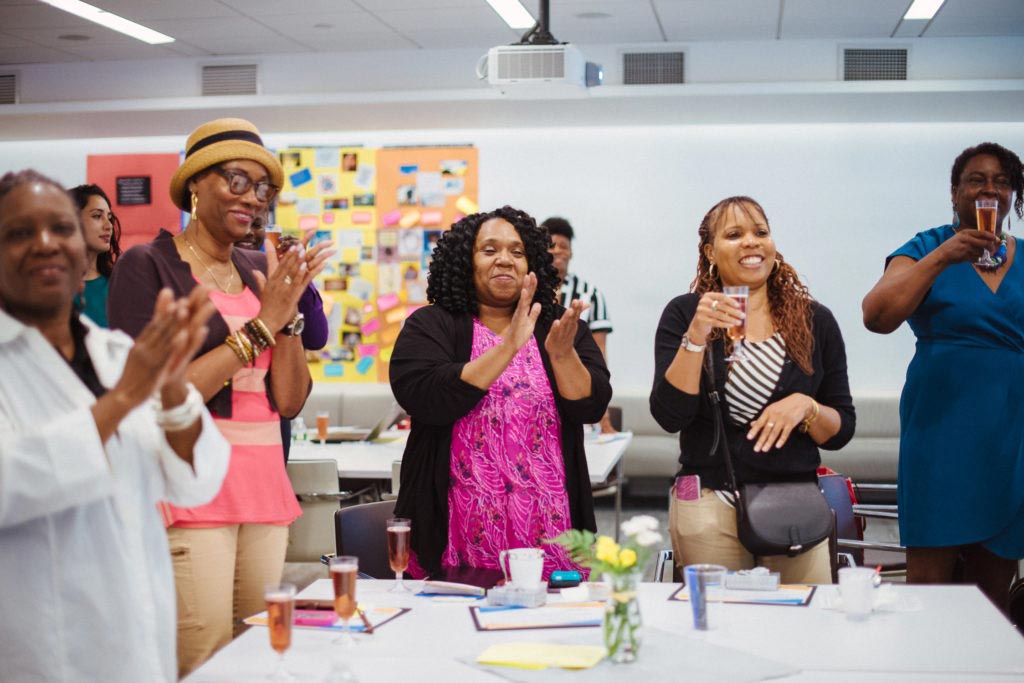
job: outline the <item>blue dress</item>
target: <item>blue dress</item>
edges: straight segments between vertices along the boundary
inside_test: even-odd
[[[1024,401],[1024,254],[1018,250],[997,291],[993,293],[969,262],[946,266],[908,322],[917,338],[915,355],[909,365],[900,405],[901,433],[898,482],[901,543],[909,547],[938,547],[979,543],[1000,557],[1015,559],[1024,558],[1024,420],[1020,419]],[[919,233],[889,257],[906,256],[918,261],[955,234],[951,226],[947,225]]]

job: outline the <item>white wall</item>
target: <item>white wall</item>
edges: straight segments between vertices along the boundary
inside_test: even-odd
[[[881,273],[885,256],[918,231],[948,222],[950,215],[948,179],[951,162],[961,148],[990,139],[1024,154],[1024,123],[971,123],[863,124],[602,127],[439,130],[400,130],[383,133],[277,133],[265,136],[271,146],[361,141],[366,145],[468,142],[480,147],[480,205],[484,210],[509,202],[542,219],[555,213],[568,217],[577,229],[573,269],[605,290],[615,329],[608,342],[614,386],[621,390],[647,391],[653,373],[653,335],[662,307],[671,297],[686,290],[696,265],[696,230],[702,216],[715,201],[732,194],[748,194],[762,201],[773,227],[778,248],[797,269],[815,296],[835,312],[847,341],[851,383],[855,394],[896,394],[901,389],[906,366],[913,351],[913,336],[904,328],[886,338],[866,332],[860,321],[860,300]],[[0,143],[0,170],[33,167],[70,185],[84,181],[88,153],[179,152],[185,135],[170,137],[87,139]]]

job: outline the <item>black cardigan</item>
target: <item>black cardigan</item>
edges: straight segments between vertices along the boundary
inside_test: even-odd
[[[665,373],[675,357],[682,338],[694,316],[699,297],[693,293],[674,298],[666,307],[658,326],[655,343],[655,375],[650,400],[652,417],[668,432],[680,432],[680,474],[700,474],[702,486],[719,490],[728,488],[725,467],[720,456],[709,456],[715,429],[712,405],[705,390],[707,378],[702,378],[701,394],[688,394],[672,386],[665,378]],[[827,450],[839,450],[852,438],[855,427],[855,414],[848,383],[845,347],[836,319],[826,307],[814,301],[812,327],[814,343],[812,357],[813,374],[808,376],[787,356],[769,404],[798,391],[811,396],[822,405],[832,407],[839,412],[841,423],[838,433],[820,446]],[[754,442],[746,438],[748,427],[737,425],[723,416],[730,451],[740,482],[761,482],[795,480],[812,480],[820,461],[819,448],[809,436],[795,429],[783,447],[758,454],[753,451]],[[724,388],[727,375],[724,339],[718,339],[708,347],[713,356],[716,386],[724,408],[727,403]]]
[[[436,305],[416,310],[406,321],[396,343],[390,364],[390,381],[396,399],[413,420],[402,463],[400,489],[394,514],[413,519],[411,542],[419,563],[429,572],[439,571],[441,556],[448,543],[448,495],[452,430],[455,422],[471,411],[487,392],[463,381],[460,376],[463,367],[471,358],[474,318],[469,314],[452,314]],[[596,530],[588,468],[584,450],[582,425],[600,421],[611,398],[609,374],[600,350],[586,325],[579,325],[573,345],[591,377],[591,396],[577,400],[567,400],[559,396],[552,368],[544,344],[550,325],[538,322],[534,333],[561,419],[561,446],[565,465],[566,485],[573,528]]]
[[[181,259],[170,233],[161,229],[156,238],[148,243],[133,246],[116,261],[111,278],[107,305],[110,328],[122,330],[135,338],[151,319],[158,292],[164,287],[169,287],[177,298],[186,295],[198,285],[187,262]],[[266,276],[267,270],[266,256],[262,253],[234,247],[230,255],[243,283],[259,297],[260,290],[254,273],[258,270]],[[226,322],[219,312],[215,311],[209,320],[207,337],[195,357],[199,357],[222,344],[230,331]],[[219,417],[230,418],[232,413],[232,393],[230,379],[222,389],[207,402],[210,412]],[[270,389],[270,372],[266,376],[267,396],[276,411]]]

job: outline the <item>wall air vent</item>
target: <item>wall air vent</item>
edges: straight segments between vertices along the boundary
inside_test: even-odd
[[[17,104],[17,78],[16,74],[0,74],[0,104]]]
[[[248,65],[208,65],[202,67],[202,96],[239,95],[253,95],[258,94],[258,65],[250,64]]]
[[[907,80],[907,72],[908,50],[904,49],[844,49],[843,68],[843,81],[882,80]]]
[[[681,84],[685,82],[685,54],[681,52],[640,52],[636,53],[624,53],[623,58],[623,84],[628,85],[675,84]]]

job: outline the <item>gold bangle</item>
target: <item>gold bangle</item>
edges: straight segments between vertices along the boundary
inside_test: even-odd
[[[276,343],[274,336],[264,322],[258,316],[245,323],[244,329],[253,337],[252,341],[263,349],[273,347]]]
[[[224,343],[233,351],[242,363],[244,365],[248,365],[250,361],[249,360],[248,355],[241,343],[234,334],[232,334],[227,336]]]
[[[820,409],[819,405],[815,399],[811,397],[812,406],[811,404],[812,413],[809,417],[805,417],[801,424],[800,428],[801,432],[806,433],[809,431],[812,423],[816,421],[820,413]]]
[[[263,349],[254,343],[251,337],[241,330],[237,330],[235,334],[240,343],[245,350],[249,359],[249,364],[252,364],[262,351]]]

